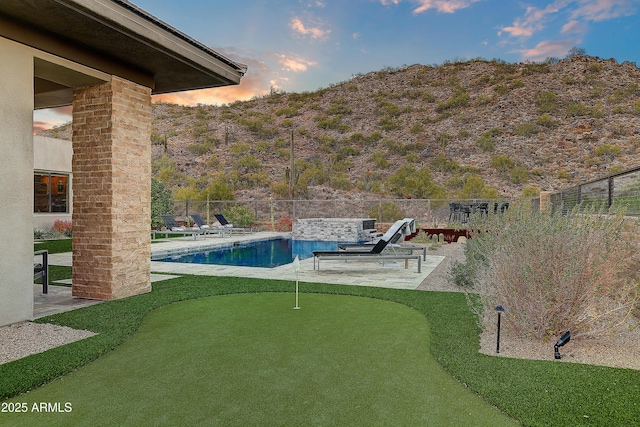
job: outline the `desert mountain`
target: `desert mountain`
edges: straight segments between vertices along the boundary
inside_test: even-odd
[[[640,164],[640,71],[634,63],[624,63],[587,56],[576,56],[553,63],[506,63],[499,61],[474,60],[433,66],[416,65],[364,74],[313,92],[279,93],[222,106],[201,105],[190,107],[157,102],[153,107],[152,151],[155,176],[190,198],[207,190],[213,198],[225,189],[233,191],[236,198],[288,197],[291,138],[294,142],[296,198],[393,197],[457,197],[516,196],[567,187]],[[71,139],[70,125],[47,130],[44,135]]]

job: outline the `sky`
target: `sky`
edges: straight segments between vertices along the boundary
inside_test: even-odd
[[[588,55],[640,64],[640,0],[318,0],[131,0],[135,4],[156,17],[229,58],[249,67],[239,86],[184,92],[153,97],[154,102],[163,101],[186,105],[208,104],[219,105],[266,95],[273,91],[297,92],[312,91],[348,80],[354,76],[389,67],[418,64],[436,65],[448,60],[465,60],[474,58],[499,59],[509,62],[542,61],[549,57],[563,58],[572,47],[582,48]],[[70,122],[70,106],[57,109],[41,110],[34,112],[34,128],[45,128]]]

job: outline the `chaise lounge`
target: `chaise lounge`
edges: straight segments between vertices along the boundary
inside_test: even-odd
[[[191,214],[190,216],[193,220],[197,227],[204,231],[205,237],[209,234],[217,234],[224,238],[225,234],[226,228],[221,226],[217,227],[208,225],[204,220],[199,214]],[[229,231],[229,235],[231,235],[231,231]]]
[[[405,260],[405,268],[408,268],[408,260],[415,259],[419,262],[417,272],[421,273],[421,263],[422,259],[421,255],[405,254],[393,253],[395,254],[383,253],[384,250],[394,237],[398,234],[402,235],[406,231],[410,231],[411,227],[409,219],[406,218],[395,222],[376,244],[370,247],[365,245],[355,250],[321,251],[313,251],[314,259],[314,271],[316,268],[316,261],[318,273],[320,270],[320,260],[359,260],[363,261],[372,260],[380,261],[391,260]]]
[[[161,215],[166,228],[166,230],[161,231],[153,230],[153,238],[155,239],[157,234],[164,234],[166,239],[170,234],[187,235],[192,235],[195,241],[197,240],[197,236],[205,233],[205,231],[197,227],[190,228],[181,226],[179,226],[172,215]]]
[[[251,227],[234,227],[233,224],[229,223],[227,219],[225,218],[223,214],[214,214],[214,215],[222,227],[224,227],[232,232],[235,230],[236,231],[240,231],[244,234],[247,232],[251,233],[252,231]]]

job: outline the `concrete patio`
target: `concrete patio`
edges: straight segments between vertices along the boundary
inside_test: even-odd
[[[320,272],[313,269],[313,258],[300,260],[300,270],[297,275],[291,264],[270,268],[246,267],[218,265],[190,264],[151,261],[152,282],[169,279],[182,275],[227,276],[295,281],[297,277],[300,282],[323,283],[346,285],[369,286],[399,289],[416,289],[445,257],[428,255],[422,262],[422,272],[417,274],[417,265],[413,260],[405,270],[403,261],[382,263],[375,261],[324,261]],[[235,234],[227,237],[211,236],[205,238],[201,236],[196,240],[190,237],[174,238],[155,241],[152,245],[152,259],[171,255],[231,246],[240,243],[284,237],[288,237],[290,233],[259,232],[248,234]],[[34,318],[83,307],[102,302],[94,300],[72,297],[70,286],[57,286],[55,281],[49,288],[49,294],[42,294],[42,285],[34,285]],[[50,265],[72,266],[71,253],[49,255]],[[70,279],[62,283],[69,285]]]

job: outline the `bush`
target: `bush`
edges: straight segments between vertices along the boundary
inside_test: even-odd
[[[252,225],[256,218],[254,211],[245,205],[239,204],[227,207],[223,212],[223,214],[227,220],[235,226],[242,227],[248,227]]]
[[[550,113],[556,110],[558,102],[557,97],[553,92],[541,92],[536,95],[535,99],[535,103],[540,113]]]
[[[525,136],[525,137],[534,135],[534,134],[538,133],[538,130],[535,124],[531,123],[522,123],[517,126],[515,130],[515,134],[521,136]]]
[[[639,299],[638,262],[633,256],[633,248],[620,236],[623,228],[637,225],[625,223],[623,214],[609,215],[587,211],[581,213],[575,210],[565,215],[534,211],[525,203],[511,207],[504,215],[492,215],[481,224],[476,224],[474,228],[487,231],[473,237],[467,244],[465,266],[457,266],[451,279],[463,284],[465,279],[472,279],[473,292],[481,295],[485,313],[491,313],[498,303],[506,308],[504,319],[506,330],[518,336],[552,340],[569,329],[573,337],[588,336],[596,337],[626,328]]]
[[[171,190],[162,182],[152,178],[151,183],[151,225],[153,229],[155,229],[163,225],[163,221],[160,215],[173,213],[173,196]]]
[[[381,206],[379,205],[375,205],[370,208],[368,212],[369,217],[378,219],[379,222],[394,222],[405,217],[404,213],[400,209],[395,203],[391,202],[382,202]]]
[[[71,237],[72,233],[72,221],[63,220],[57,219],[59,220],[55,220],[52,226],[52,230],[56,231],[62,235],[69,237]]]
[[[282,217],[275,225],[276,231],[283,232],[291,231],[292,229],[292,220],[288,217]]]

